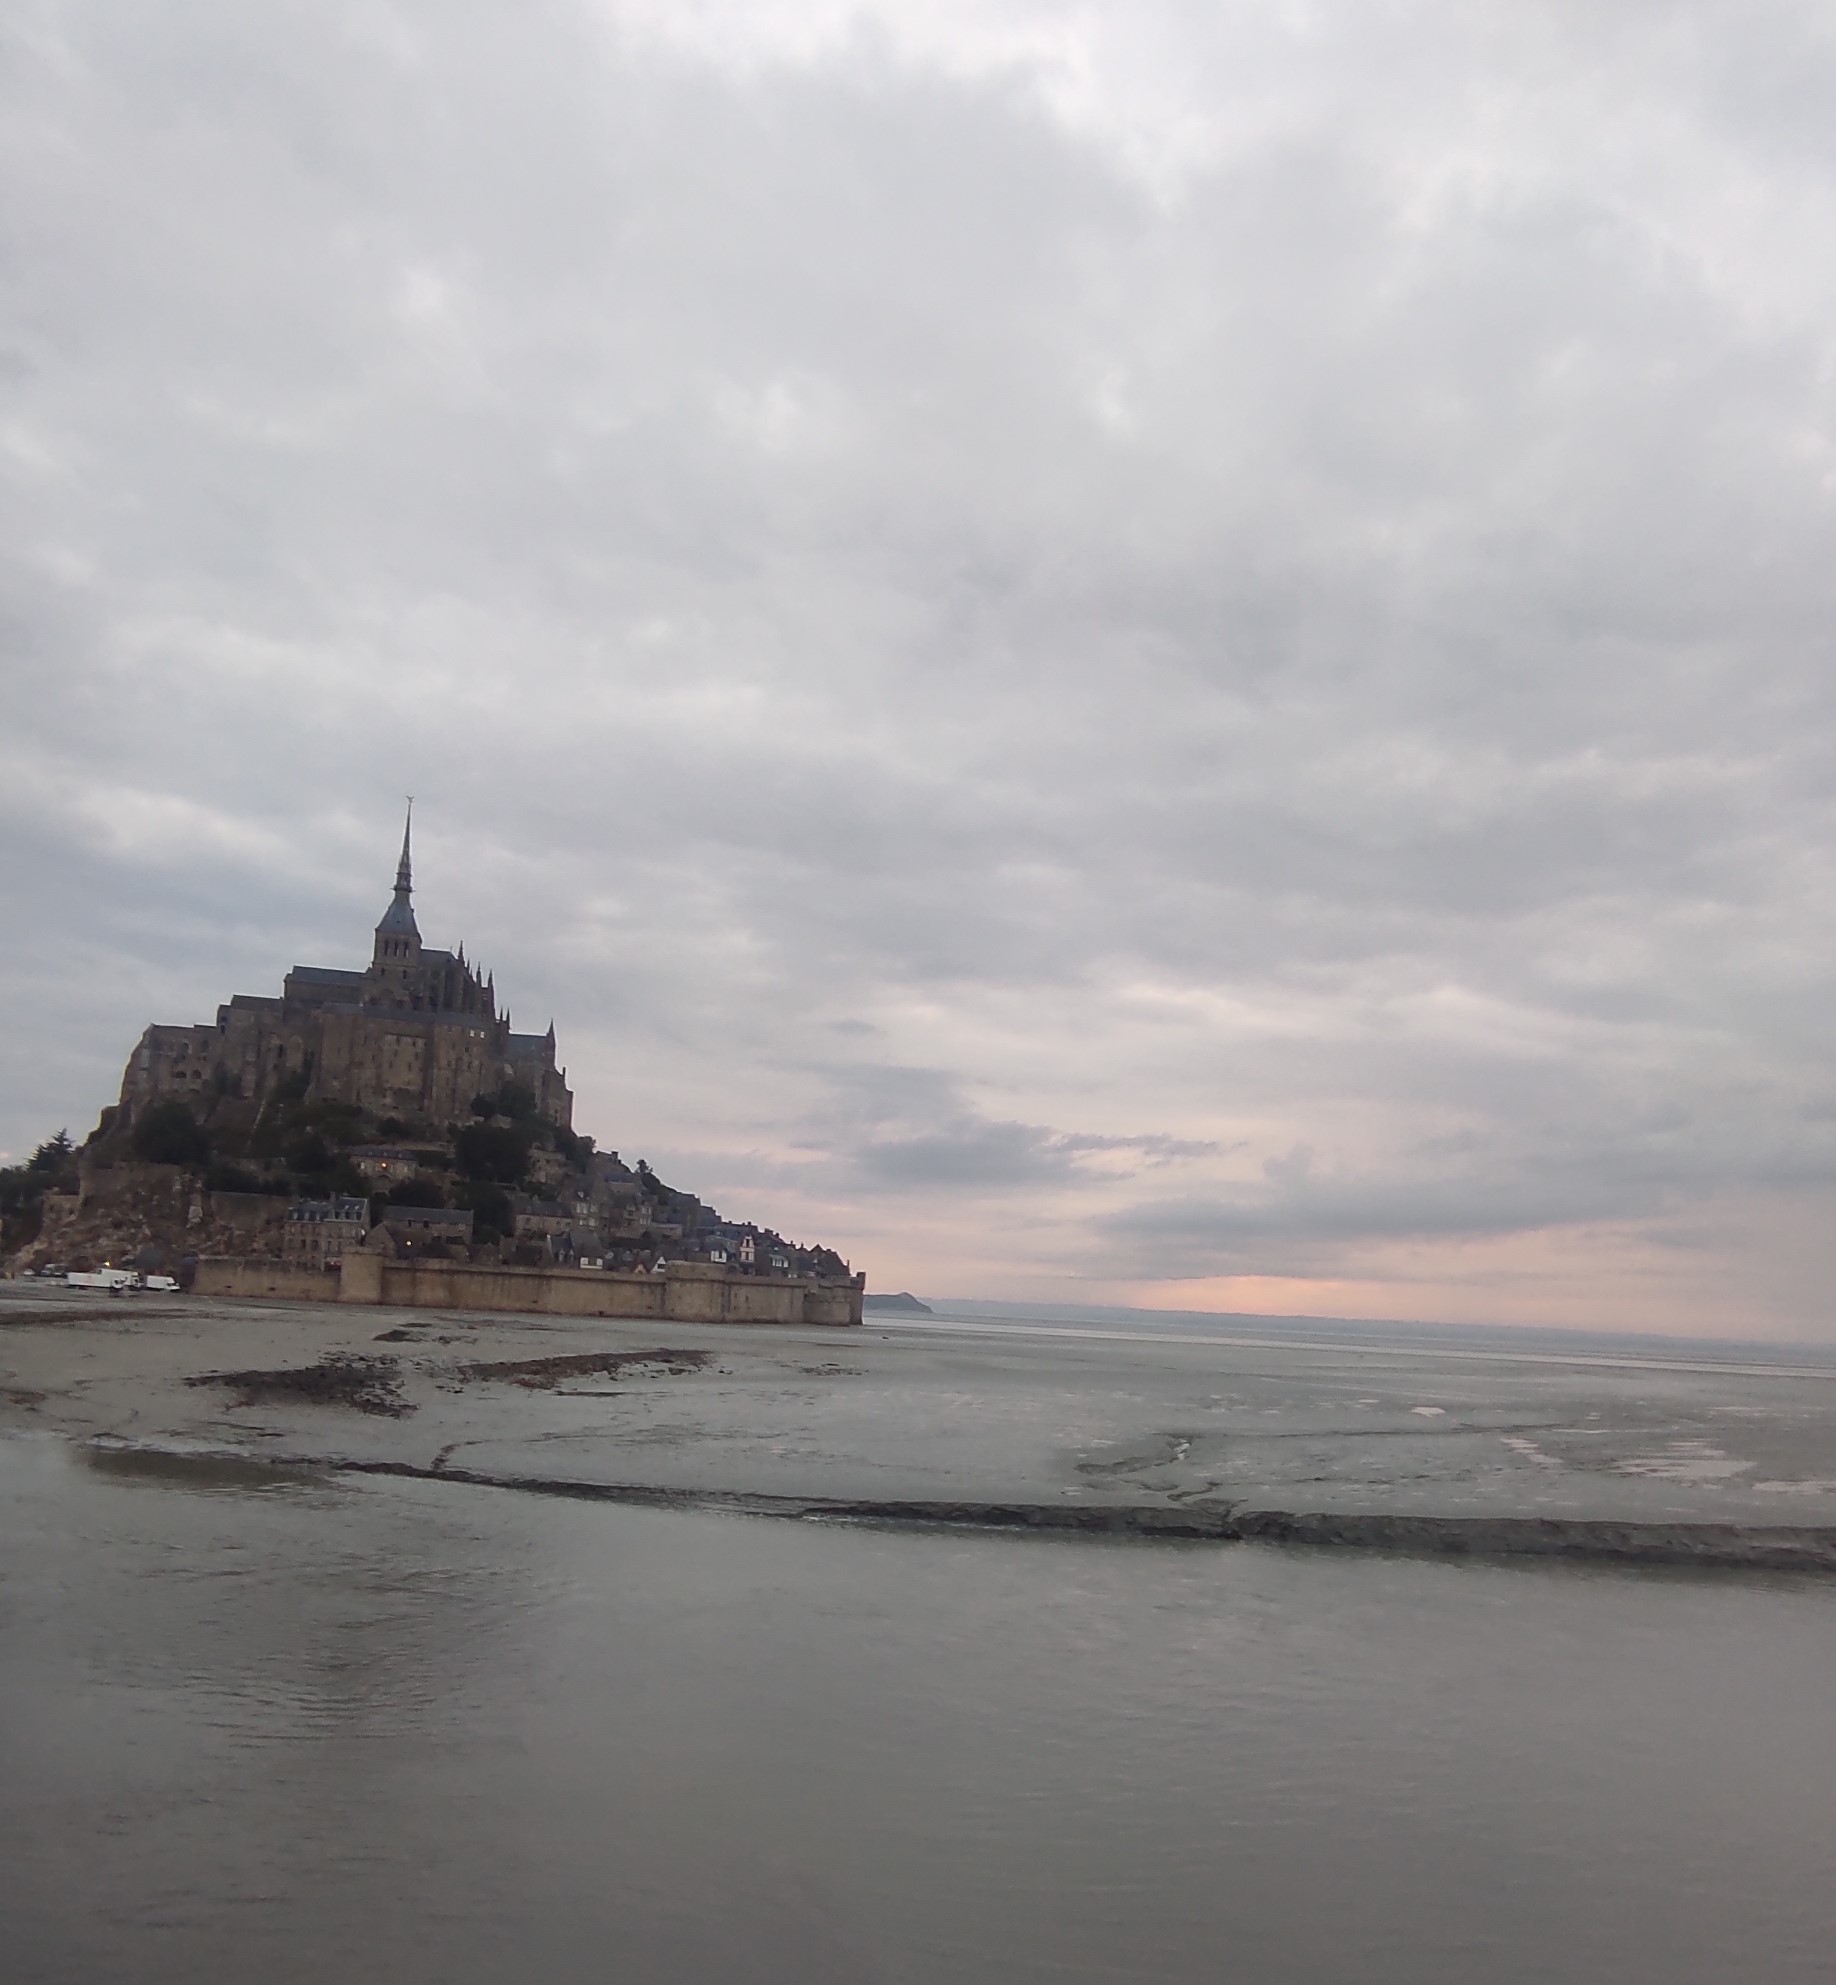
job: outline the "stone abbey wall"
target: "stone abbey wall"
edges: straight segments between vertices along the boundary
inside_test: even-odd
[[[481,1016],[426,1015],[410,1012],[327,1012],[322,1016],[318,1087],[322,1094],[379,1112],[424,1117],[436,1123],[466,1118],[475,1095],[498,1087],[504,1064],[493,1024]]]
[[[370,964],[361,970],[294,965],[278,998],[238,994],[219,1007],[216,1025],[154,1025],[145,1030],[125,1070],[117,1110],[120,1129],[129,1129],[145,1105],[174,1095],[208,1112],[226,1096],[259,1107],[281,1081],[306,1081],[309,1098],[348,1102],[379,1116],[418,1117],[436,1125],[466,1118],[473,1098],[513,1080],[531,1089],[538,1111],[563,1128],[572,1128],[572,1097],[557,1061],[553,1027],[543,1036],[513,1033],[508,1011],[498,1012],[495,984],[457,953],[424,947],[414,918],[408,837],[405,833],[393,900],[375,929]]]
[[[528,1085],[542,1115],[571,1128],[572,1096],[543,1036],[532,1047],[489,1016],[388,1009],[321,1008],[289,1013],[277,1002],[250,1002],[224,1007],[218,1026],[157,1026],[146,1028],[124,1071],[118,1106],[124,1129],[148,1103],[175,1096],[207,1109],[223,1093],[258,1105],[285,1078],[306,1076],[312,1097],[349,1102],[379,1115],[398,1115],[442,1123],[467,1118],[473,1098],[513,1078]]]

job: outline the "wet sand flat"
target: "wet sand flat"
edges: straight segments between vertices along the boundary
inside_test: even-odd
[[[1029,1331],[948,1315],[845,1332],[686,1326],[148,1297],[98,1301],[93,1293],[18,1282],[0,1286],[0,1428],[40,1428],[77,1438],[635,1497],[732,1499],[799,1512],[1067,1527],[1098,1525],[1330,1542],[1386,1541],[1408,1548],[1558,1548],[1578,1524],[1616,1556],[1671,1539],[1659,1555],[1690,1556],[1689,1531],[1716,1557],[1739,1562],[1759,1536],[1836,1565],[1836,1369],[1813,1364],[1700,1362],[1671,1352],[1622,1356],[1390,1345],[1364,1331],[1218,1334]]]

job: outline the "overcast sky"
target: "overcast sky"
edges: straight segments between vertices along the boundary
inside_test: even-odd
[[[1836,688],[1836,20],[1826,0],[1057,4],[1057,0],[12,1],[0,18],[0,1023],[0,1151],[92,1125],[145,1022],[206,1020],[232,991],[272,992],[291,963],[363,964],[413,791],[421,930],[490,964],[521,1028],[556,1023],[582,1129],[739,1215],[837,1246],[879,1286],[952,1294],[1836,1338],[1836,885],[1831,852]]]

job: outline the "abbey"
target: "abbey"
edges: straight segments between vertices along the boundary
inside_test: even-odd
[[[513,1082],[533,1096],[536,1111],[561,1129],[571,1129],[572,1097],[556,1061],[555,1034],[515,1034],[508,1012],[498,1013],[494,983],[467,963],[462,945],[456,953],[424,946],[412,907],[411,809],[391,900],[375,929],[371,961],[362,971],[297,965],[287,974],[279,997],[238,994],[218,1009],[215,1024],[148,1026],[128,1063],[121,1088],[119,1123],[126,1130],[146,1104],[173,1096],[202,1104],[235,1096],[260,1105],[282,1084],[294,1096],[350,1104],[377,1117],[439,1125],[467,1117],[474,1098]]]

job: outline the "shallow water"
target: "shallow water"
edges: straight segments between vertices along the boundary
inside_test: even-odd
[[[248,1467],[101,1455],[29,1437],[0,1443],[0,1925],[9,1981],[505,1981],[1087,1981],[1166,1977],[1284,1981],[1823,1981],[1836,1943],[1836,1720],[1828,1705],[1836,1591],[1819,1583],[1443,1565],[1232,1548],[886,1532],[576,1504],[426,1483],[272,1478]]]

